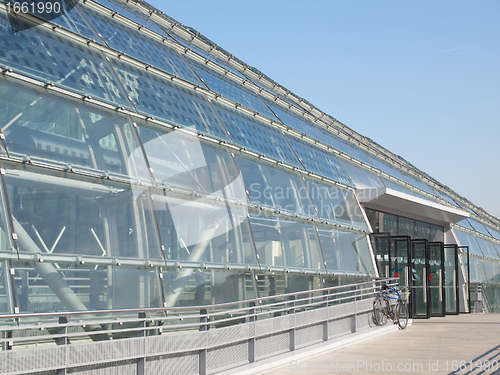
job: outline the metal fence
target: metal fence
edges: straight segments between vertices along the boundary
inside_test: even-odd
[[[318,343],[374,326],[372,311],[374,294],[381,282],[395,283],[396,279],[380,280],[259,298],[243,301],[206,306],[69,312],[33,314],[0,315],[0,341],[2,348],[0,352],[0,374],[107,374],[134,375],[167,373],[172,374],[212,374]]]

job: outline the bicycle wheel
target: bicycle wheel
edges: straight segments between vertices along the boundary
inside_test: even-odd
[[[382,326],[386,324],[387,320],[387,316],[386,314],[388,313],[389,305],[387,299],[380,295],[378,295],[375,299],[373,303],[374,321],[375,319],[376,324]]]
[[[405,301],[400,300],[396,309],[397,319],[399,328],[404,330],[407,326],[409,315],[408,306]]]

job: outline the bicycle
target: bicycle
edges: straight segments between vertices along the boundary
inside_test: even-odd
[[[394,324],[398,324],[399,329],[405,329],[407,326],[409,316],[408,305],[402,297],[402,291],[397,287],[393,287],[382,284],[382,290],[376,295],[373,303],[374,317],[376,324],[382,326],[386,324],[388,319],[392,320]],[[391,303],[392,299],[395,302]]]

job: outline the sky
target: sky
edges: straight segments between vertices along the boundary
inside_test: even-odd
[[[372,139],[405,159],[496,217],[500,219],[500,160],[498,147],[500,134],[500,1],[426,0],[417,1],[305,0],[213,0],[169,1],[149,0],[151,4],[185,25],[192,27],[235,56],[264,73],[283,86],[359,133]]]

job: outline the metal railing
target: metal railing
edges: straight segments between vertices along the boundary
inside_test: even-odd
[[[372,315],[373,296],[382,282],[395,284],[398,278],[391,278],[359,283],[212,305],[163,308],[149,308],[0,315],[0,374],[23,374],[54,370],[63,375],[69,369],[87,368],[86,373],[105,369],[106,373],[129,374],[163,373],[167,365],[169,369],[181,368],[181,373],[208,374],[250,363],[275,355],[375,326]]]

